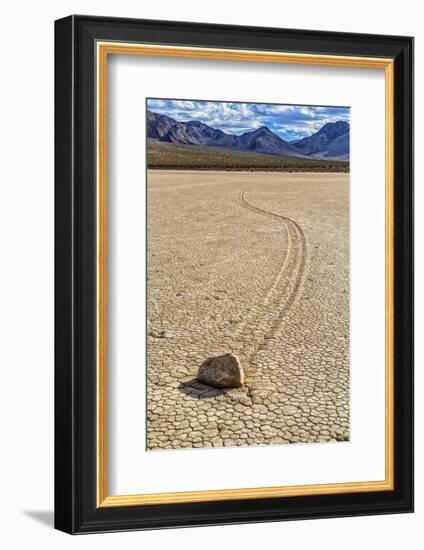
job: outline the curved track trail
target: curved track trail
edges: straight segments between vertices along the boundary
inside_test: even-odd
[[[246,364],[248,381],[250,385],[256,386],[261,383],[257,379],[257,363],[256,358],[257,354],[266,348],[268,343],[279,331],[285,317],[301,294],[305,277],[306,261],[306,241],[303,231],[297,223],[289,218],[259,207],[249,202],[245,191],[236,193],[235,201],[242,207],[254,213],[274,220],[283,226],[286,234],[286,244],[283,250],[282,262],[279,271],[269,287],[264,297],[251,308],[247,316],[238,326],[233,334],[236,348],[238,340],[244,341],[246,336],[250,336],[251,346],[247,353],[244,349],[236,350]]]

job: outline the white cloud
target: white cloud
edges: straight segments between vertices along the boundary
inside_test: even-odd
[[[267,126],[272,130],[277,133],[284,139],[292,140],[312,134],[319,130],[325,123],[337,120],[349,120],[349,108],[343,108],[319,106],[265,104],[184,100],[153,99],[148,101],[148,108],[169,116],[179,121],[198,120],[211,126],[233,134],[240,134],[247,131],[256,129],[262,126]]]

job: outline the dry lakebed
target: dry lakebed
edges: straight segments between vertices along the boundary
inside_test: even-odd
[[[148,170],[147,338],[147,450],[341,441],[349,440],[349,173],[302,173]],[[197,380],[200,365],[209,357],[232,353],[239,359],[244,371],[243,387],[231,389],[214,388]]]

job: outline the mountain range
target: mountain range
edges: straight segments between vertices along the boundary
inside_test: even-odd
[[[345,160],[349,160],[349,146],[350,128],[348,123],[344,121],[337,121],[337,122],[325,124],[320,130],[311,136],[299,140],[291,143],[300,151],[307,155],[322,159]]]
[[[184,122],[177,121],[170,117],[147,110],[147,137],[172,144],[217,147],[241,151],[290,157],[313,158],[331,160],[349,160],[349,123],[342,121],[325,124],[319,131],[308,137],[292,142],[285,141],[267,127],[263,126],[258,129],[246,132],[240,135],[232,135],[196,120],[191,120]]]

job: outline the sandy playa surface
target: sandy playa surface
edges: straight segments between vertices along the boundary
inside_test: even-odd
[[[148,324],[147,407],[148,449],[160,449],[349,440],[349,174],[148,171]],[[200,384],[195,380],[198,368],[207,357],[232,351],[239,357],[246,372],[246,388],[222,391]]]

